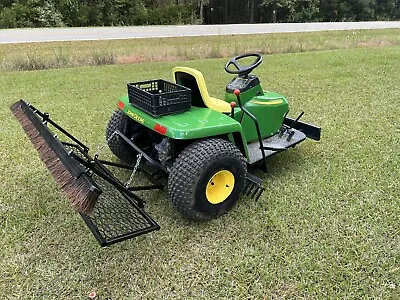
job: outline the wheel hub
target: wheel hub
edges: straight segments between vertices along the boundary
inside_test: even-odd
[[[214,174],[210,179],[206,187],[206,197],[209,202],[213,204],[218,204],[222,202],[227,199],[232,192],[234,188],[235,181],[234,176],[230,171],[226,170],[221,170]]]

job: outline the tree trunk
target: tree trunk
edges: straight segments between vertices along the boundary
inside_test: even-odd
[[[199,14],[201,23],[203,24],[204,22],[203,6],[203,1],[201,0],[200,3],[200,9]]]
[[[254,0],[250,0],[250,18],[249,23],[254,23]]]
[[[225,4],[224,19],[224,23],[227,24],[228,22],[228,0],[225,0]]]

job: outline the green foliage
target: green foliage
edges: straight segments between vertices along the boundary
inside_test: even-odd
[[[195,15],[193,11],[193,7],[188,5],[187,6],[177,5],[171,5],[162,7],[156,10],[151,10],[149,13],[148,24],[153,25],[159,25],[163,24],[167,25],[178,24],[188,24],[193,23],[196,19]]]
[[[65,25],[62,19],[62,15],[56,8],[53,1],[45,1],[44,5],[41,7],[37,7],[36,9],[38,16],[38,21],[40,26],[43,27],[60,27],[65,26]]]
[[[352,1],[342,0],[262,0],[260,6],[270,11],[275,10],[276,14],[276,20],[281,22],[328,21],[366,21],[380,19],[398,19],[400,16],[400,1],[396,0],[384,0],[380,1],[372,0],[356,0]]]
[[[350,1],[338,0],[331,1],[325,0],[320,0],[320,12],[321,16],[324,21],[352,21],[371,20],[375,20],[376,1],[372,0],[357,0],[349,2]]]
[[[35,12],[31,8],[25,5],[15,2],[8,7],[4,7],[0,13],[0,28],[6,28],[29,27],[34,27],[35,25],[32,19],[32,15]]]
[[[348,20],[352,21],[384,19],[399,19],[400,1],[392,0],[385,0],[381,1],[371,0],[356,0],[352,1],[342,0],[253,0],[238,1],[211,0],[209,7],[213,9],[206,14],[205,22],[212,23],[251,23],[260,22],[264,23],[275,22],[304,22],[327,21],[344,21]]]
[[[319,3],[316,1],[296,1],[292,14],[289,17],[290,21],[297,22],[303,22],[320,21],[319,8]]]
[[[15,1],[7,1],[0,4],[1,9],[0,18],[0,28],[33,27],[79,26],[141,25],[154,24],[179,24],[198,23],[196,13],[197,1],[175,1],[123,0],[103,0],[99,1],[87,0],[83,1],[71,0],[62,0],[58,1],[46,0],[19,0]]]

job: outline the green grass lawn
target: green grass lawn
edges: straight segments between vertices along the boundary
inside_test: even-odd
[[[211,96],[222,96],[226,83],[231,77],[222,70],[227,59],[195,60],[188,62],[160,62],[24,72],[0,72],[0,87],[0,238],[2,242],[0,250],[0,299],[85,299],[93,289],[104,299],[291,299],[295,298],[320,299],[360,299],[365,298],[398,299],[400,292],[400,239],[399,235],[400,197],[400,128],[399,47],[382,47],[272,55],[264,56],[264,62],[256,71],[265,89],[281,92],[290,100],[292,117],[305,110],[304,120],[321,126],[323,134],[320,142],[306,141],[294,149],[268,159],[270,173],[257,172],[265,179],[266,190],[258,202],[243,198],[232,211],[218,219],[203,223],[191,223],[182,218],[170,204],[166,192],[155,191],[147,194],[147,211],[161,224],[162,230],[106,248],[100,248],[78,214],[71,209],[8,108],[11,103],[23,97],[47,112],[93,147],[103,144],[106,121],[116,107],[117,96],[126,93],[126,82],[157,78],[171,79],[171,68],[178,64],[200,69],[205,76]]]

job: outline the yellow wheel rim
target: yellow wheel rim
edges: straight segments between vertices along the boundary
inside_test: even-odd
[[[234,175],[230,171],[226,170],[221,170],[214,174],[209,181],[206,187],[206,197],[209,202],[213,204],[218,204],[226,200],[233,190],[235,182]]]

